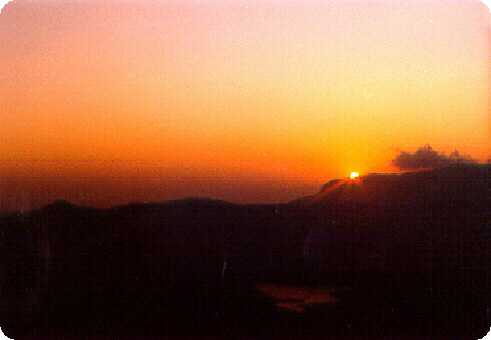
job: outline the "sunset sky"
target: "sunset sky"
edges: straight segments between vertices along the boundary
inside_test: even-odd
[[[133,201],[154,201],[190,196],[209,196],[239,202],[267,202],[284,201],[315,192],[321,184],[335,177],[348,176],[350,172],[394,171],[389,164],[401,149],[411,151],[426,143],[443,152],[460,151],[482,161],[491,157],[490,124],[491,14],[478,0],[278,1],[61,1],[16,0],[5,7],[0,17],[0,210],[27,209],[60,197],[82,204],[105,206]]]

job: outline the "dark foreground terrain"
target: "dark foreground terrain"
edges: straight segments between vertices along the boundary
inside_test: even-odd
[[[230,335],[333,338],[428,338],[477,339],[486,334],[491,324],[491,169],[487,166],[457,166],[432,171],[399,175],[369,175],[356,181],[344,180],[328,182],[318,194],[282,205],[235,205],[220,201],[193,199],[156,204],[136,204],[101,210],[77,206],[61,201],[26,214],[11,214],[0,219],[0,325],[8,337],[107,335],[212,335],[226,337]]]

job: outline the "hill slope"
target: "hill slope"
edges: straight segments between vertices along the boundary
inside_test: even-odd
[[[485,312],[491,307],[491,227],[490,194],[491,172],[489,166],[461,166],[416,173],[367,175],[356,181],[337,180],[327,183],[319,193],[288,204],[274,205],[235,205],[226,202],[202,199],[191,199],[151,204],[134,204],[102,210],[76,206],[61,200],[37,211],[0,217],[0,323],[11,337],[36,334],[52,335],[151,334],[167,335],[174,334],[212,335],[223,334],[303,334],[306,327],[316,334],[378,335],[383,334],[457,334],[470,339],[486,330],[490,321]],[[278,309],[273,299],[257,289],[270,281],[268,287],[283,285],[326,287],[338,291],[335,306],[319,306],[306,309],[301,316],[288,314]],[[282,291],[296,291],[291,288],[278,288]]]

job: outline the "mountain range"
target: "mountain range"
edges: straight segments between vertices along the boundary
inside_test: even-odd
[[[132,204],[105,209],[77,206],[65,201],[58,201],[33,212],[12,214],[0,218],[0,323],[6,334],[14,338],[24,335],[201,335],[303,335],[306,330],[317,336],[348,335],[377,337],[381,335],[456,336],[473,339],[489,330],[491,298],[491,165],[457,165],[440,169],[397,174],[370,174],[354,179],[331,180],[316,194],[283,204],[239,205],[217,200],[197,198],[150,204]],[[286,310],[276,300],[278,293],[268,296],[262,288],[266,282],[269,291],[291,292],[300,289],[317,292],[328,287],[336,304],[307,304],[301,313]]]

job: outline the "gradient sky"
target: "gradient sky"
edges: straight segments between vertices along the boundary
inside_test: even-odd
[[[482,161],[490,157],[490,13],[480,1],[462,0],[392,1],[197,1],[44,1],[16,0],[5,7],[0,17],[0,209],[29,208],[60,197],[84,204],[105,206],[132,201],[149,201],[191,196],[211,196],[239,202],[282,201],[315,192],[321,183],[350,172],[391,171],[390,162],[400,149],[411,151],[426,143],[445,153],[457,149]]]

